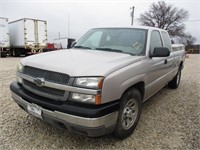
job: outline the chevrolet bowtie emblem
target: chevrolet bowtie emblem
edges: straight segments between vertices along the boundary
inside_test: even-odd
[[[45,82],[44,83],[44,78],[36,78],[35,77],[34,82],[37,86],[43,86]]]

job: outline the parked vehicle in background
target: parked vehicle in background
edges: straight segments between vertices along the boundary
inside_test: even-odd
[[[44,50],[43,48],[43,52],[48,52],[61,49],[61,46],[57,44],[53,43],[47,43],[47,46]]]
[[[54,48],[58,49],[56,50],[62,49],[62,48],[61,44],[55,43],[54,44]]]
[[[0,57],[6,57],[9,51],[10,47],[9,33],[8,22],[8,18],[6,18],[0,17]]]
[[[55,44],[57,44],[61,46],[60,50],[61,49],[69,49],[73,41],[74,43],[75,39],[64,37],[62,38],[57,38],[53,40]]]
[[[150,27],[138,27],[132,28],[96,28],[89,31],[76,43],[72,50],[61,50],[28,57],[20,60],[17,71],[17,81],[13,82],[10,87],[13,98],[21,108],[34,116],[39,118],[60,128],[67,129],[74,132],[87,135],[93,137],[99,136],[113,132],[117,137],[122,139],[131,135],[139,120],[142,109],[142,104],[166,85],[173,89],[178,88],[181,76],[181,71],[184,65],[185,55],[184,47],[174,50],[172,48],[171,42],[167,31],[161,29]]]
[[[43,52],[43,49],[47,47],[47,22],[43,20],[32,19],[26,18],[22,18],[24,19],[17,20],[9,23],[10,40],[11,48],[10,53],[12,56],[29,55],[38,53]]]

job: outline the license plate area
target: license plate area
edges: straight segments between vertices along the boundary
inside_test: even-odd
[[[39,105],[33,104],[28,104],[27,109],[28,112],[32,115],[38,118],[42,119],[42,112],[41,107],[37,106]]]

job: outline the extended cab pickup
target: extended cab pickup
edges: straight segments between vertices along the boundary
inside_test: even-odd
[[[179,85],[185,57],[185,51],[183,47],[173,49],[171,43],[168,33],[164,30],[151,27],[137,27],[133,28],[97,28],[89,30],[70,50],[63,50],[40,54],[24,58],[18,63],[17,72],[17,80],[10,85],[12,96],[15,101],[22,109],[36,117],[39,118],[60,128],[94,137],[103,135],[109,133],[114,132],[115,136],[122,139],[128,137],[134,130],[139,120],[142,109],[142,103],[153,95],[166,85],[175,90]]]

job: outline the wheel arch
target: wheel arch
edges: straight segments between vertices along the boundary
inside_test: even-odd
[[[141,82],[138,82],[127,88],[123,93],[121,97],[123,96],[125,92],[129,91],[130,89],[134,88],[138,89],[142,96],[142,100],[144,98],[145,90],[145,85],[144,81],[139,81]]]
[[[183,61],[181,61],[179,66],[182,70],[184,66],[183,64]]]

